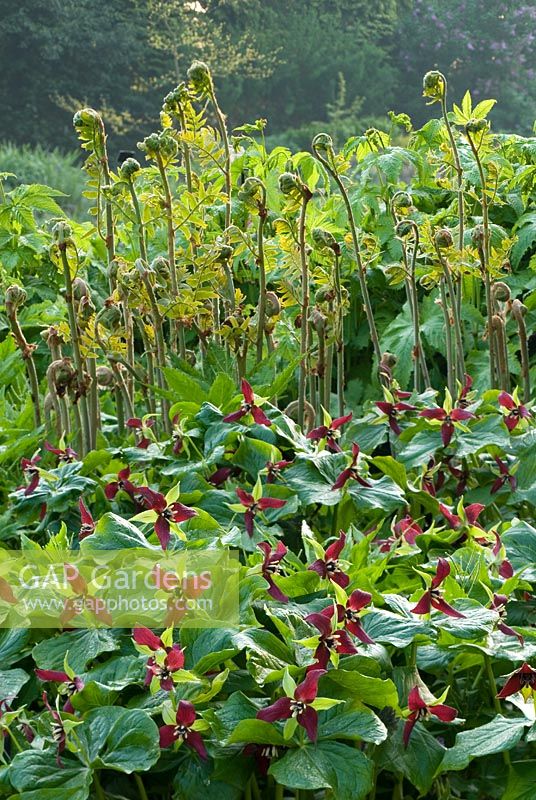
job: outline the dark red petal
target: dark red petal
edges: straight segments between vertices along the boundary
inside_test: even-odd
[[[379,410],[381,410],[385,415],[389,416],[393,410],[393,404],[388,402],[382,401],[377,401],[375,404]]]
[[[318,629],[323,637],[331,636],[332,631],[332,625],[331,620],[327,616],[322,613],[311,613],[305,617],[305,621],[314,626]],[[331,608],[333,611],[333,606]]]
[[[236,488],[235,492],[243,506],[248,507],[254,504],[254,499],[252,495],[241,488]]]
[[[275,498],[269,497],[262,497],[258,502],[258,506],[261,511],[268,508],[281,508],[285,505],[287,501],[282,499]]]
[[[352,458],[354,462],[356,461],[360,453],[360,448],[358,444],[356,443],[352,443]]]
[[[116,496],[119,490],[119,486],[118,482],[112,482],[105,485],[104,490],[105,495],[109,501],[113,500]]]
[[[143,427],[143,423],[141,419],[139,418],[130,418],[125,423],[127,427],[135,429],[140,429]]]
[[[416,723],[416,719],[411,715],[405,723],[403,733],[403,739],[404,747],[407,748],[411,734],[412,730]]]
[[[319,679],[327,672],[323,669],[319,670],[313,670],[309,672],[303,682],[297,685],[294,694],[295,699],[300,702],[309,703],[313,701],[317,696]]]
[[[331,429],[336,430],[348,422],[352,419],[352,411],[348,415],[337,418],[331,423]]]
[[[171,504],[170,508],[172,512],[172,520],[177,523],[185,521],[194,517],[198,515],[198,512],[194,509],[187,506],[179,502],[175,502]]]
[[[310,439],[319,440],[325,438],[329,429],[325,426],[321,426],[312,430],[307,434],[306,438]]]
[[[333,490],[337,490],[343,488],[349,479],[352,478],[352,473],[351,468],[347,468],[342,471],[339,475],[334,483],[331,488]]]
[[[449,524],[451,528],[455,529],[459,527],[461,523],[460,517],[453,513],[443,504],[439,502],[439,509],[441,513],[445,518]]]
[[[460,618],[465,618],[465,615],[459,612],[446,602],[442,599],[431,598],[431,604],[434,608],[451,617]]]
[[[254,394],[251,386],[247,380],[243,379],[241,381],[241,388],[244,399],[248,404],[254,404]]]
[[[154,528],[156,534],[159,540],[161,546],[163,550],[167,549],[170,539],[170,525],[167,519],[159,515],[155,523]]]
[[[475,418],[475,415],[473,413],[463,409],[456,408],[450,414],[451,418],[455,421],[467,420],[468,419]]]
[[[429,706],[430,713],[434,715],[439,719],[444,722],[450,722],[456,718],[458,713],[456,709],[447,705],[437,704],[438,705]]]
[[[272,704],[267,707],[260,710],[256,713],[256,718],[268,722],[274,722],[278,720],[286,719],[290,718],[292,714],[291,707],[291,699],[288,697],[281,697]]]
[[[481,512],[484,510],[485,506],[481,504],[477,503],[469,504],[465,509],[465,513],[469,524],[474,525],[476,522]]]
[[[398,436],[402,433],[402,430],[400,426],[395,418],[391,416],[390,418],[389,416],[389,426],[394,433]]]
[[[338,558],[344,547],[346,542],[346,534],[342,531],[341,531],[338,539],[330,545],[328,547],[325,551],[325,560],[335,560]]]
[[[450,573],[451,570],[449,562],[443,558],[439,558],[436,569],[436,573],[432,581],[431,585],[433,589],[437,588],[446,578]]]
[[[328,576],[330,580],[338,585],[345,590],[349,584],[350,580],[349,576],[345,573],[341,571],[338,571],[334,573],[329,573]]]
[[[161,748],[166,748],[172,745],[176,739],[175,730],[175,726],[171,725],[166,725],[159,728],[159,742]]]
[[[316,710],[309,706],[296,718],[298,722],[306,731],[309,738],[313,743],[317,740],[318,716]]]
[[[59,671],[40,669],[36,669],[35,673],[38,678],[43,681],[49,681],[63,683],[69,683],[72,679],[63,671]]]
[[[93,517],[85,505],[83,500],[81,497],[79,500],[79,509],[81,517],[81,520],[84,525],[93,525],[94,523]]]
[[[164,647],[160,638],[149,629],[144,627],[140,628],[135,628],[132,635],[135,642],[140,645],[149,647],[151,650],[156,651]]]
[[[32,477],[29,483],[24,492],[24,495],[27,496],[33,493],[37,487],[40,481],[40,477],[39,473],[35,473]]]
[[[173,647],[167,655],[165,659],[165,663],[168,669],[173,672],[183,668],[185,659],[183,651],[177,647]]]
[[[195,709],[192,703],[184,700],[180,700],[176,714],[176,718],[177,724],[189,727],[193,724],[196,718],[196,714]]]
[[[268,577],[267,579],[269,584],[268,593],[274,599],[279,602],[284,603],[288,603],[289,599],[279,588],[274,582],[272,578]]]
[[[522,636],[517,632],[509,626],[502,622],[500,622],[497,627],[502,633],[508,636],[513,636],[517,638],[522,645],[524,644],[524,640]]]
[[[326,565],[325,560],[319,559],[309,565],[307,569],[313,571],[317,572],[320,576],[320,577],[325,578],[327,574]]]
[[[368,635],[364,629],[360,620],[348,622],[346,626],[347,630],[355,636],[362,642],[365,644],[374,644],[374,640]]]
[[[490,490],[490,494],[495,494],[497,492],[502,488],[504,484],[504,480],[503,477],[499,476],[500,477],[497,477],[492,486]]]
[[[223,422],[229,423],[236,422],[243,418],[248,412],[242,408],[237,411],[229,414],[223,417]]]
[[[184,739],[186,745],[195,750],[201,758],[205,760],[209,758],[204,744],[201,736],[199,732],[194,730],[192,730],[187,732]]]
[[[425,703],[420,694],[419,688],[416,686],[410,690],[408,697],[408,708],[412,711],[422,709],[427,707]]]
[[[418,416],[430,419],[440,420],[444,419],[447,415],[443,408],[431,408],[429,409],[425,409],[419,412]]]
[[[443,444],[446,448],[450,443],[451,439],[454,432],[454,426],[449,423],[443,423],[441,427],[441,436]]]
[[[334,438],[330,436],[329,435],[326,439],[326,448],[332,452],[334,453],[338,453],[343,452],[341,448]]]
[[[509,410],[516,408],[516,404],[512,396],[506,392],[502,391],[498,396],[498,404]]]
[[[519,421],[519,417],[515,416],[511,416],[509,415],[504,417],[504,421],[507,427],[510,432],[515,429],[515,428],[518,424]]]
[[[348,634],[345,630],[339,630],[333,633],[333,637],[337,642],[336,649],[337,653],[342,654],[353,654],[357,653],[357,649],[351,640]]]
[[[254,532],[254,521],[255,515],[250,509],[246,509],[244,517],[244,522],[247,534],[251,537]]]
[[[413,613],[422,615],[430,613],[431,607],[431,599],[430,592],[426,591],[418,602],[416,606],[409,610]]]
[[[251,413],[254,419],[257,424],[269,427],[273,424],[272,423],[269,418],[268,418],[260,407],[254,405],[251,409]]]
[[[359,611],[369,604],[372,599],[372,595],[370,593],[357,589],[350,596],[347,603],[347,608],[353,611]]]

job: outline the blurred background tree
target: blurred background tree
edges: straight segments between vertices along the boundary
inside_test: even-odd
[[[215,74],[220,97],[231,126],[260,117],[268,118],[268,135],[279,142],[307,148],[313,133],[329,124],[340,139],[384,121],[388,110],[408,111],[419,125],[431,114],[420,97],[423,72],[436,67],[447,73],[452,100],[458,99],[469,86],[476,100],[492,96],[499,101],[492,115],[495,126],[527,134],[533,126],[536,92],[533,72],[536,64],[536,3],[492,0],[287,0],[25,0],[21,3],[0,0],[0,87],[4,108],[0,120],[0,141],[70,150],[76,147],[71,124],[72,110],[88,103],[101,111],[106,118],[112,153],[119,148],[135,149],[135,142],[148,133],[165,93],[183,78],[193,57],[207,61]]]

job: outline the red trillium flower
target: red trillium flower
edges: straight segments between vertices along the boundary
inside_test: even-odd
[[[332,487],[332,490],[337,490],[343,488],[348,481],[352,479],[356,481],[363,487],[370,488],[370,484],[360,476],[358,472],[357,463],[360,451],[359,445],[352,443],[352,458],[350,464],[340,473]]]
[[[316,627],[320,633],[318,646],[316,648],[314,655],[316,663],[307,668],[307,672],[319,669],[325,669],[329,663],[332,651],[339,654],[356,654],[357,650],[350,638],[346,630],[336,628],[336,622],[338,621],[333,619],[336,611],[335,606],[331,605],[322,610],[320,613],[312,613],[305,617],[305,621]]]
[[[281,591],[274,582],[273,576],[281,573],[281,568],[280,563],[288,551],[283,542],[279,541],[273,550],[268,542],[259,542],[258,547],[264,552],[264,559],[262,565],[262,575],[269,585],[268,592],[274,599],[284,603],[288,602],[289,598],[285,595]]]
[[[344,622],[345,628],[362,642],[366,644],[373,644],[374,642],[365,631],[359,616],[360,611],[370,603],[372,596],[370,593],[357,589],[349,597],[345,607],[339,604],[337,606],[338,618],[339,622]]]
[[[515,429],[521,419],[527,418],[531,416],[530,413],[526,407],[518,402],[515,395],[513,396],[503,390],[498,397],[498,404],[507,412],[504,416],[504,421],[507,427],[510,432]]]
[[[531,694],[535,697],[536,691],[536,669],[533,669],[528,663],[524,662],[521,667],[510,674],[505,684],[501,690],[497,695],[498,698],[503,699],[518,692],[522,693],[526,702]]]
[[[137,490],[148,510],[155,512],[154,529],[163,550],[167,549],[170,540],[171,522],[178,523],[183,522],[197,515],[197,511],[177,501],[169,503],[164,495],[147,487],[142,487]]]
[[[260,407],[256,405],[253,390],[250,384],[244,379],[241,380],[241,388],[244,400],[239,410],[227,415],[223,419],[224,422],[237,422],[250,413],[254,420],[258,424],[270,427],[272,423],[271,422]]]
[[[219,468],[208,477],[207,481],[213,485],[213,486],[218,487],[225,483],[233,474],[236,468],[224,466]]]
[[[60,620],[63,626],[85,610],[89,611],[100,621],[108,626],[112,626],[112,617],[102,600],[91,595],[88,590],[87,582],[74,565],[65,563],[65,576],[72,590],[76,596],[72,598],[67,598],[64,602],[64,607],[60,616]]]
[[[437,407],[423,410],[419,412],[419,416],[428,419],[441,421],[441,435],[443,444],[446,448],[449,445],[455,430],[455,423],[470,419],[476,416],[472,413],[464,409],[456,408],[449,411],[445,408]]]
[[[308,672],[304,681],[296,686],[293,697],[281,697],[271,705],[257,712],[256,718],[268,722],[272,722],[294,718],[304,729],[312,742],[316,742],[317,737],[318,717],[317,712],[311,705],[317,697],[319,679],[327,672],[321,668]]]
[[[60,712],[51,707],[48,698],[47,693],[43,692],[42,697],[44,705],[51,715],[53,720],[52,727],[52,735],[57,747],[57,751],[56,762],[59,768],[63,768],[63,764],[61,760],[61,756],[65,749],[66,743],[66,734]]]
[[[4,578],[0,577],[0,599],[6,602],[14,604],[18,602],[14,594],[10,585]]]
[[[133,639],[139,645],[147,647],[152,651],[156,653],[162,651],[165,655],[163,664],[159,664],[155,657],[149,657],[147,664],[147,672],[144,685],[149,686],[154,676],[157,677],[160,683],[160,687],[165,691],[170,691],[174,688],[173,677],[173,673],[181,669],[184,665],[185,658],[182,650],[179,644],[166,645],[159,637],[147,628],[135,628],[133,631]]]
[[[450,565],[446,559],[439,558],[436,570],[436,573],[431,582],[430,588],[425,592],[415,607],[411,609],[412,613],[424,615],[430,613],[432,608],[436,609],[449,616],[459,618],[464,618],[464,615],[459,612],[442,599],[439,587],[450,573]]]
[[[242,752],[244,756],[255,757],[260,774],[264,776],[266,775],[273,759],[275,759],[279,757],[283,748],[272,745],[249,744],[244,748]]]
[[[506,595],[500,594],[494,594],[490,604],[490,608],[498,613],[500,620],[497,625],[497,629],[507,636],[513,636],[518,639],[521,645],[523,645],[524,641],[523,637],[504,622],[506,615],[506,606],[509,599]]]
[[[36,669],[34,674],[41,680],[47,682],[53,682],[63,684],[68,698],[63,707],[63,711],[67,713],[74,713],[74,708],[71,701],[72,696],[84,688],[84,684],[81,678],[77,676],[71,676],[63,671],[59,671],[40,669]]]
[[[464,383],[462,387],[459,383],[457,385],[461,387],[460,389],[456,403],[456,407],[463,408],[469,404],[468,396],[471,389],[473,385],[473,378],[466,373],[464,376]]]
[[[63,463],[69,463],[78,459],[78,455],[72,448],[68,446],[64,448],[55,448],[47,441],[45,441],[43,447],[49,452],[55,454],[58,458],[58,462]]]
[[[469,505],[463,509],[463,514],[465,519],[458,515],[453,513],[448,507],[441,503],[439,505],[439,510],[446,520],[450,528],[455,529],[461,528],[464,523],[470,526],[481,527],[477,521],[480,514],[486,506],[478,503],[474,503]],[[461,509],[459,505],[458,510]]]
[[[445,481],[445,475],[441,468],[441,463],[436,463],[435,459],[431,458],[428,462],[422,476],[422,490],[435,497],[437,493],[442,487]]]
[[[318,559],[309,566],[308,569],[317,572],[321,578],[326,578],[336,583],[343,588],[347,587],[350,580],[349,576],[342,571],[339,564],[338,559],[344,547],[346,540],[346,534],[340,530],[340,537],[325,550],[324,558]]]
[[[249,536],[253,536],[254,528],[254,522],[257,512],[272,508],[276,509],[282,507],[286,504],[286,500],[269,497],[260,497],[257,499],[250,493],[240,488],[236,488],[236,492],[241,504],[245,510],[244,518],[246,531]]]
[[[40,476],[38,465],[42,458],[38,455],[34,455],[31,459],[22,458],[20,464],[25,477],[27,481],[27,485],[24,491],[24,495],[27,496],[33,493],[39,484]]]
[[[340,428],[352,419],[352,412],[347,415],[331,420],[326,413],[328,423],[318,427],[312,430],[307,434],[307,438],[318,441],[325,440],[326,444],[326,448],[332,452],[343,452],[336,440],[340,435]]]
[[[515,492],[517,487],[517,480],[515,476],[510,473],[508,465],[499,458],[500,457],[495,456],[495,461],[499,469],[499,475],[494,482],[490,490],[491,495],[497,492],[508,482],[509,482],[512,492]]]
[[[282,471],[293,463],[292,461],[282,460],[274,463],[270,461],[267,462],[265,467],[267,472],[266,483],[271,484],[275,482],[279,478]]]
[[[137,438],[136,446],[141,449],[147,449],[151,442],[151,440],[145,434],[145,430],[154,427],[155,421],[151,418],[144,420],[140,418],[131,418],[126,421],[126,426],[136,431],[138,431],[142,434]]]
[[[159,729],[160,741],[160,747],[165,748],[169,747],[176,741],[183,741],[187,746],[196,751],[203,760],[208,758],[202,738],[198,731],[191,729],[196,720],[196,713],[193,705],[189,701],[181,700],[176,711],[176,724],[172,725],[164,725]]]
[[[79,508],[81,519],[81,526],[79,532],[79,539],[80,541],[94,533],[95,527],[95,522],[91,514],[87,508],[82,498],[79,498]]]
[[[443,722],[452,722],[457,716],[457,709],[441,703],[433,704],[426,704],[420,694],[418,687],[413,687],[410,692],[408,698],[408,707],[411,712],[404,726],[403,737],[404,747],[408,746],[411,733],[417,721],[423,720],[433,715]]]
[[[173,416],[172,423],[173,427],[172,434],[172,439],[173,443],[172,452],[176,455],[180,454],[183,448],[184,444],[183,432],[180,426],[180,416],[177,414]]]
[[[402,402],[377,401],[375,404],[378,409],[386,416],[389,426],[395,435],[400,435],[402,431],[398,422],[399,416],[401,412],[416,410],[416,406]]]
[[[116,496],[119,490],[123,490],[133,499],[138,490],[138,488],[129,481],[131,473],[130,466],[118,471],[117,480],[106,484],[104,488],[104,492],[108,500],[113,500]]]

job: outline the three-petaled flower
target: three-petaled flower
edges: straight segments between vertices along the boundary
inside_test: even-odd
[[[415,545],[416,537],[423,533],[422,529],[416,521],[408,514],[393,525],[393,535],[386,539],[376,540],[380,547],[380,552],[389,552],[393,546],[403,540],[411,546]]]
[[[489,607],[493,610],[496,611],[499,616],[499,621],[496,628],[506,635],[516,637],[522,646],[524,643],[524,638],[517,632],[509,626],[507,625],[505,621],[507,613],[506,607],[509,599],[506,595],[500,594],[494,594]]]
[[[192,518],[198,514],[196,510],[181,503],[177,500],[180,490],[178,485],[170,490],[166,496],[147,487],[140,487],[137,491],[148,510],[135,515],[132,519],[138,521],[154,523],[154,529],[163,550],[167,549],[171,536],[171,523],[177,524]]]
[[[325,440],[325,447],[332,452],[338,453],[343,451],[337,441],[341,434],[340,428],[352,419],[352,413],[332,420],[328,413],[324,410],[324,424],[312,430],[307,434],[307,438],[317,441]]]
[[[265,426],[270,427],[272,423],[265,414],[261,407],[256,404],[254,392],[247,380],[242,379],[241,384],[241,389],[243,397],[243,401],[241,407],[238,411],[229,414],[224,417],[223,421],[228,423],[237,422],[247,415],[251,415],[256,423]]]
[[[274,599],[284,603],[288,602],[289,598],[282,592],[273,580],[274,575],[280,574],[281,570],[280,563],[287,553],[287,548],[283,542],[279,541],[273,550],[268,542],[260,542],[258,546],[264,554],[264,559],[261,566],[261,572],[262,576],[269,584],[268,592]]]
[[[281,508],[286,504],[286,500],[273,497],[262,497],[262,486],[259,478],[251,494],[240,487],[235,490],[240,502],[239,504],[230,504],[230,509],[244,513],[244,522],[246,531],[250,537],[254,534],[254,522],[258,512],[262,512],[268,509],[277,509]]]
[[[396,436],[400,435],[402,431],[398,421],[401,413],[416,410],[415,406],[399,400],[386,389],[383,390],[386,398],[384,401],[377,401],[375,405],[387,419],[390,428]]]
[[[42,694],[42,699],[46,709],[49,711],[52,717],[52,736],[57,746],[56,762],[59,768],[63,768],[61,756],[65,749],[66,745],[66,732],[64,724],[60,714],[57,709],[52,708],[48,700],[48,696],[46,690]]]
[[[436,421],[441,423],[441,436],[444,447],[449,445],[456,427],[464,428],[459,424],[464,421],[476,417],[473,413],[462,408],[452,407],[452,398],[447,388],[445,392],[445,399],[443,407],[427,408],[419,412],[419,416],[429,420]]]
[[[104,492],[108,500],[113,500],[121,489],[128,494],[133,500],[139,489],[130,480],[131,471],[130,467],[126,467],[118,472],[117,476],[117,480],[107,483],[104,488]]]
[[[266,483],[270,484],[275,482],[280,476],[282,471],[293,463],[292,461],[285,460],[281,460],[277,462],[268,461],[265,466],[266,472]]]
[[[503,687],[497,695],[498,698],[503,699],[511,695],[520,692],[523,696],[526,703],[531,695],[536,699],[536,669],[532,668],[528,663],[524,662],[521,667],[511,673]]]
[[[407,747],[413,729],[416,723],[426,719],[433,715],[443,722],[452,722],[457,716],[457,709],[444,704],[439,700],[432,703],[426,703],[421,696],[419,689],[416,685],[410,690],[408,698],[408,707],[410,712],[404,725],[403,738],[404,746]]]
[[[86,506],[82,498],[79,498],[79,508],[81,520],[81,525],[78,536],[80,541],[94,533],[96,524],[90,512]]]
[[[499,474],[495,480],[490,490],[491,495],[497,493],[508,481],[512,492],[515,492],[517,487],[517,479],[510,469],[508,465],[497,456],[495,456],[495,461],[499,469]]]
[[[63,441],[60,441],[60,446],[57,448],[53,447],[48,441],[45,441],[43,447],[49,452],[57,456],[59,463],[70,463],[78,459],[78,455],[70,446],[63,446]]]
[[[24,495],[27,496],[33,493],[39,484],[40,474],[38,464],[41,460],[41,456],[36,454],[30,459],[22,458],[20,464],[27,483],[24,491]]]
[[[531,415],[527,408],[517,400],[517,388],[512,395],[503,390],[498,396],[498,403],[504,410],[504,421],[507,427],[510,432],[515,429],[522,419],[529,418]]]
[[[369,483],[359,475],[358,467],[357,465],[360,452],[359,444],[353,443],[352,446],[352,457],[349,465],[343,470],[341,472],[332,486],[332,490],[342,489],[349,480],[355,480],[362,486],[366,488],[370,488],[371,484]]]
[[[160,747],[165,748],[169,747],[177,741],[184,742],[185,745],[197,752],[202,759],[207,759],[208,757],[201,735],[195,728],[197,715],[194,706],[188,701],[180,700],[176,711],[174,724],[167,724],[159,728]]]
[[[474,503],[464,507],[461,500],[457,508],[458,513],[456,514],[452,511],[443,503],[439,503],[439,509],[451,529],[457,530],[466,525],[470,527],[482,528],[478,522],[478,518],[486,506],[478,503]]]
[[[74,708],[71,701],[72,696],[84,688],[84,683],[80,677],[75,675],[70,669],[70,672],[41,669],[36,669],[35,674],[41,681],[48,682],[60,683],[59,694],[67,695],[67,699],[63,707],[63,711],[67,713],[74,713]]]
[[[326,548],[323,555],[308,566],[308,570],[316,571],[321,578],[328,579],[345,589],[348,585],[351,578],[342,570],[338,560],[346,542],[346,534],[341,530],[339,538]],[[318,547],[319,550],[323,549]]]
[[[317,736],[318,716],[313,704],[317,698],[319,679],[327,672],[322,669],[316,669],[307,673],[303,682],[295,686],[291,696],[282,697],[267,707],[258,711],[256,715],[257,719],[269,722],[294,718],[299,725],[303,727],[312,742],[316,742]]]
[[[323,609],[320,613],[312,613],[305,617],[305,621],[317,628],[320,634],[317,645],[314,653],[315,663],[307,668],[307,672],[319,669],[325,669],[330,661],[332,654],[355,654],[357,650],[348,633],[345,629],[337,629],[338,615],[338,610],[333,604]]]
[[[450,573],[451,570],[449,562],[443,558],[439,557],[435,575],[431,580],[429,587],[422,596],[415,607],[409,610],[413,613],[423,615],[430,613],[432,608],[436,609],[449,616],[459,618],[464,618],[464,615],[459,612],[446,602],[441,595],[440,586]],[[429,580],[427,575],[427,581]]]
[[[147,417],[142,418],[129,418],[125,423],[127,427],[135,431],[136,431],[136,447],[143,449],[147,449],[153,439],[151,437],[151,428],[153,428],[155,423],[154,419]]]
[[[179,644],[172,642],[172,629],[168,629],[160,638],[148,628],[134,628],[133,633],[133,640],[143,653],[147,649],[154,654],[148,657],[145,685],[149,686],[155,678],[158,681],[161,689],[165,691],[170,691],[174,688],[173,674],[182,669],[185,661],[184,653]]]

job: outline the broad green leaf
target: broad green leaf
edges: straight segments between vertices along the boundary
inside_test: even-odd
[[[144,711],[113,706],[103,706],[87,713],[84,724],[77,729],[77,737],[80,743],[79,756],[86,765],[92,769],[110,769],[128,773],[145,771],[155,764],[160,755],[158,728],[155,723]]]

